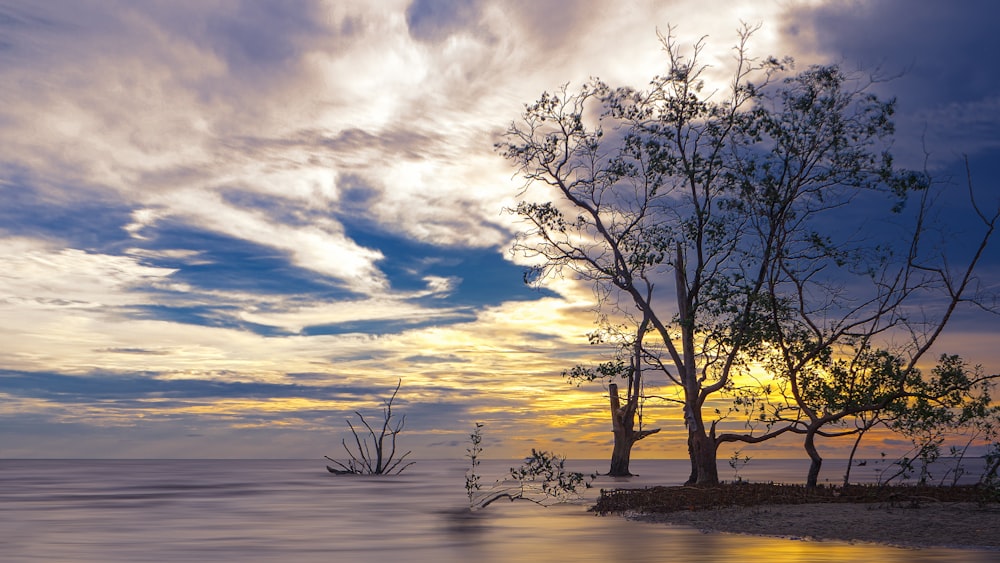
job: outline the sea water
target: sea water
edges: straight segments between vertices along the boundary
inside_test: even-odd
[[[927,561],[1000,561],[1000,552],[905,548],[706,533],[684,527],[628,521],[619,517],[599,517],[587,511],[601,488],[678,484],[686,478],[687,462],[680,460],[633,460],[632,470],[640,476],[628,478],[598,477],[579,503],[543,507],[529,502],[499,502],[470,514],[464,486],[467,466],[461,461],[420,461],[396,477],[335,476],[326,470],[324,460],[0,460],[0,562],[167,562],[171,561],[310,562],[495,562],[550,561],[568,562],[749,561],[789,562],[842,561],[918,562]],[[740,470],[740,477],[753,481],[802,482],[807,466],[804,461],[756,460]],[[484,461],[478,471],[487,486],[517,462]],[[605,470],[606,461],[573,461],[571,469],[586,472]],[[856,467],[862,480],[870,478],[873,467]]]

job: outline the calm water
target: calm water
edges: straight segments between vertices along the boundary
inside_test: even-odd
[[[920,562],[925,561],[1000,561],[1000,553],[935,549],[918,550],[702,533],[692,529],[625,521],[616,517],[597,517],[587,512],[587,503],[544,508],[528,503],[496,503],[470,517],[466,511],[463,462],[419,462],[399,477],[337,477],[326,472],[323,460],[0,460],[0,562],[168,561],[401,562],[634,561],[767,561],[772,563],[830,561]],[[596,488],[680,483],[685,477],[685,461],[633,461],[633,470],[643,475],[626,480],[599,477]],[[801,482],[806,467],[800,462],[755,460],[740,472],[746,479]],[[479,472],[491,482],[512,464],[485,461]],[[605,462],[576,462],[573,469],[589,472],[604,468]]]

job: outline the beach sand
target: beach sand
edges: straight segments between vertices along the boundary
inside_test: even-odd
[[[800,539],[866,542],[909,547],[944,547],[1000,550],[1000,506],[995,503],[982,506],[975,503],[923,502],[903,505],[851,503],[831,503],[784,505],[780,504],[678,511],[662,513],[626,513],[631,519],[692,527],[703,531],[786,537]]]

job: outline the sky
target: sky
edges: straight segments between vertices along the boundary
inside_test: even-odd
[[[963,154],[969,157],[977,193],[988,206],[1000,199],[1000,37],[994,32],[1000,5],[990,0],[933,1],[711,0],[416,0],[0,1],[0,458],[341,458],[340,441],[355,410],[380,420],[382,400],[400,383],[394,411],[406,417],[399,444],[417,458],[461,458],[475,422],[483,422],[485,457],[517,457],[533,448],[552,449],[575,458],[606,458],[612,444],[605,389],[598,383],[574,388],[561,371],[603,358],[584,336],[594,326],[593,293],[585,283],[561,278],[535,289],[522,284],[524,264],[509,251],[519,224],[506,209],[524,183],[492,147],[502,132],[541,92],[599,77],[612,84],[642,87],[666,66],[656,33],[673,26],[682,45],[706,36],[706,61],[724,70],[741,21],[762,25],[750,42],[753,54],[795,57],[798,66],[834,62],[850,69],[876,69],[895,78],[874,86],[879,95],[898,97],[896,153],[899,164],[928,171],[964,190]],[[998,317],[970,312],[958,316],[941,348],[1000,371]],[[664,431],[638,444],[635,457],[684,458],[683,423],[676,408],[647,408],[646,423]],[[755,455],[800,456],[800,444],[786,441],[758,448]],[[1000,246],[986,255],[982,279],[1000,277]]]

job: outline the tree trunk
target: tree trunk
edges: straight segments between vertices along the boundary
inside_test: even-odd
[[[806,484],[807,488],[815,488],[818,482],[818,478],[821,468],[823,460],[815,446],[815,430],[809,430],[806,435],[804,443],[806,451],[811,461]]]
[[[609,387],[609,394],[614,440],[609,476],[631,476],[629,465],[631,449],[635,441],[632,437],[632,421],[623,410],[620,405],[617,384],[611,383]]]
[[[688,404],[685,408],[686,424],[688,428],[688,446],[692,469],[691,475],[686,483],[688,485],[714,486],[719,484],[717,461],[717,445],[715,441],[714,425],[711,434],[707,432],[702,418],[700,406]],[[688,396],[696,396],[693,392]]]
[[[688,451],[691,468],[691,471],[688,479],[685,483],[685,485],[692,485],[696,483],[699,475],[698,466],[694,453],[693,438],[693,433],[689,431],[687,442]]]
[[[614,442],[609,473],[608,476],[631,476],[630,467],[630,457],[631,451],[634,441],[631,440],[621,432],[616,430],[614,433]]]
[[[860,442],[865,434],[866,430],[860,430],[851,451],[849,455],[843,482],[843,487],[848,487],[852,467],[854,463],[854,458]]]
[[[609,385],[609,394],[614,440],[609,476],[632,476],[629,465],[631,450],[635,443],[651,434],[659,432],[659,429],[634,431],[635,419],[635,401],[631,399],[623,409],[618,396],[618,385],[613,383]]]
[[[692,474],[687,485],[711,486],[719,484],[717,461],[717,450],[714,438],[706,434],[704,427],[689,429],[689,442],[692,467]]]

